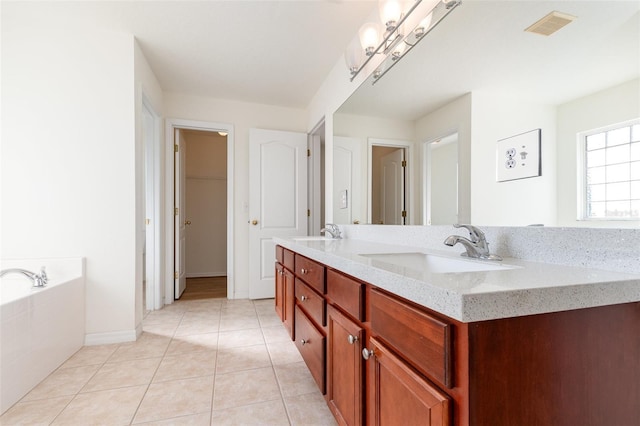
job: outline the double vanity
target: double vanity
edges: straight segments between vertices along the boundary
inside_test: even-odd
[[[350,425],[370,424],[471,425],[636,425],[640,415],[640,275],[506,258],[500,262],[467,258],[449,251],[347,238],[306,237],[294,239],[276,238],[276,293],[275,308],[299,350],[338,423]]]

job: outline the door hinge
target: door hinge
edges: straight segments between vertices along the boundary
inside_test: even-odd
[[[407,214],[407,213],[404,209],[401,214],[403,218],[406,218]]]
[[[178,144],[174,144],[174,151],[175,153],[179,152],[179,148]]]
[[[407,161],[405,160],[403,160],[401,166],[403,167],[407,167]]]
[[[174,210],[174,215],[177,216],[178,216],[179,212],[179,208],[177,206]]]
[[[148,225],[149,225],[151,221],[148,217],[145,221],[145,224]]]
[[[311,212],[308,208],[307,210],[307,217],[310,217],[311,216]]]
[[[175,271],[174,274],[174,279],[178,279],[179,277],[179,275],[177,271]]]
[[[311,150],[309,149],[307,149],[307,157],[310,157],[311,155]]]

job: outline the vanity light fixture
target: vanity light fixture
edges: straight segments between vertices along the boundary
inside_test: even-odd
[[[345,61],[351,75],[352,82],[376,54],[385,55],[372,74],[374,78],[373,85],[387,72],[410,50],[443,19],[454,9],[461,4],[461,0],[379,0],[379,9],[381,24],[376,22],[368,22],[361,27],[358,34],[359,45],[354,39],[349,45],[345,53]]]

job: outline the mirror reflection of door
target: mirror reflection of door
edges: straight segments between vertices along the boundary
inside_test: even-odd
[[[401,225],[406,224],[406,155],[405,148],[382,146],[372,146],[372,181],[371,202],[372,224],[390,224]]]
[[[426,190],[425,199],[427,203],[426,209],[427,215],[427,224],[436,225],[449,225],[458,222],[458,136],[457,132],[447,136],[425,143],[425,152]]]

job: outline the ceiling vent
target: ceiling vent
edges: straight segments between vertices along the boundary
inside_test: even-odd
[[[553,11],[542,18],[524,30],[527,32],[548,36],[552,34],[572,22],[577,17],[556,11]]]

